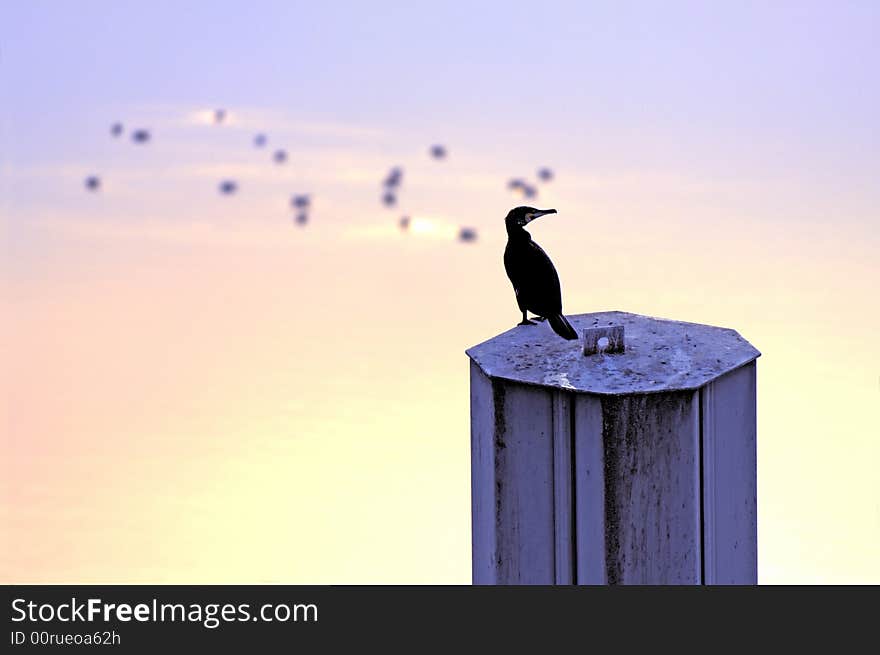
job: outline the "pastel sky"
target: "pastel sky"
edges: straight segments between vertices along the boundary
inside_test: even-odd
[[[0,4],[0,218],[3,228],[3,439],[0,463],[0,580],[7,582],[116,582],[469,583],[470,577],[468,347],[510,328],[519,316],[501,261],[505,212],[521,201],[505,187],[511,176],[533,179],[539,165],[557,172],[533,202],[559,211],[529,228],[560,270],[567,314],[615,309],[735,328],[758,348],[759,579],[765,583],[880,583],[880,364],[878,287],[880,244],[880,5],[874,2],[589,3],[445,2],[57,2],[10,0]],[[397,208],[380,205],[380,182],[395,164],[406,170]],[[310,223],[297,227],[288,201],[293,193],[311,193]],[[127,136],[135,128],[150,128],[153,141],[138,147]],[[239,193],[222,197],[216,189],[222,179],[238,180]],[[461,225],[479,231],[474,244],[455,241]],[[82,181],[94,173],[103,179],[100,192],[87,193]],[[428,157],[433,142],[450,149],[443,162]],[[275,147],[288,150],[286,165],[271,162]],[[409,234],[396,228],[403,213],[414,219]],[[121,140],[108,134],[115,120],[127,127]],[[258,131],[268,135],[266,150],[251,146]],[[218,106],[229,112],[223,125],[210,120]]]

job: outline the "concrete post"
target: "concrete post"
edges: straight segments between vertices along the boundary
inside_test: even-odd
[[[557,338],[546,325],[519,326],[466,351],[471,359],[471,398],[473,582],[477,584],[752,584],[757,582],[756,441],[756,359],[761,354],[733,330],[619,312],[603,312],[568,317],[575,329],[587,336],[586,345]],[[619,335],[619,331],[593,328],[623,327],[623,353],[595,352],[597,334]]]

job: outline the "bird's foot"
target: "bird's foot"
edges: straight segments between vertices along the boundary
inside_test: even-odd
[[[528,325],[536,325],[536,323],[530,320],[525,319],[516,325],[519,325],[517,326]]]
[[[546,320],[546,317],[540,316],[535,316],[537,317],[533,317],[533,320],[538,322],[542,322]]]

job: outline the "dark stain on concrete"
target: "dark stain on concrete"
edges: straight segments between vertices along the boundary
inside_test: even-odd
[[[674,392],[639,396],[602,396],[605,503],[606,577],[609,584],[680,580],[686,573],[692,553],[672,552],[681,548],[681,539],[670,539],[689,519],[685,503],[678,509],[682,481],[678,475],[683,459],[692,458],[695,454],[683,450],[681,445],[690,439],[689,418],[693,413],[694,394],[689,392]],[[670,570],[654,570],[655,562],[666,562]]]

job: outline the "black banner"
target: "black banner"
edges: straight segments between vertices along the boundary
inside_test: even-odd
[[[565,637],[585,648],[664,644],[685,640],[710,640],[707,647],[737,643],[755,647],[754,638],[766,630],[795,642],[820,628],[840,627],[834,638],[836,650],[873,624],[872,609],[876,611],[876,589],[866,589],[868,598],[853,588],[661,587],[481,587],[161,586],[6,586],[2,592],[6,627],[3,652],[33,651],[49,648],[107,648],[119,652],[187,652],[193,649],[224,649],[308,648],[320,653],[357,644],[410,646],[413,653],[444,644],[465,649],[476,640],[498,645],[519,643],[523,637],[539,638],[548,646]]]

